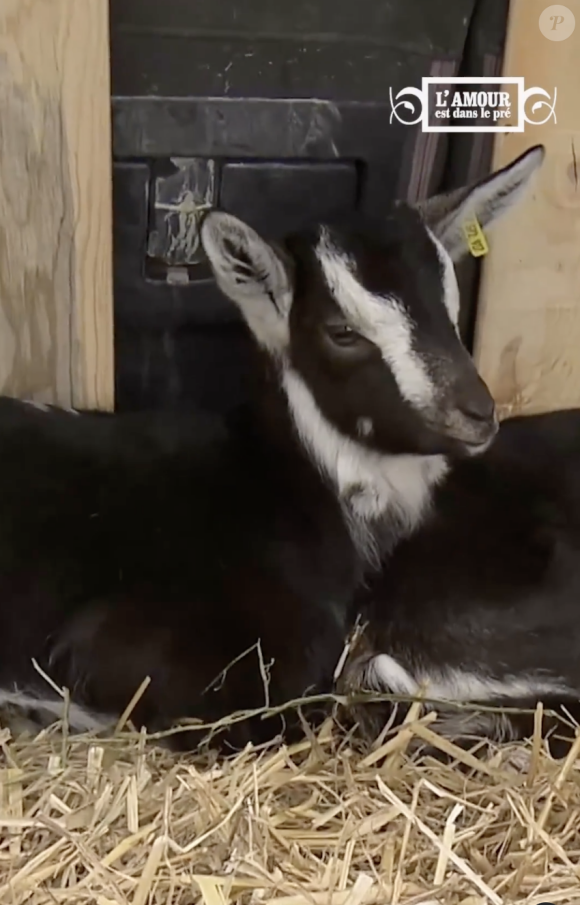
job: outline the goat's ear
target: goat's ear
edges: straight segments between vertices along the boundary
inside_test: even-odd
[[[510,164],[473,185],[435,196],[416,205],[426,224],[442,243],[454,261],[458,261],[467,253],[468,249],[463,230],[463,223],[475,216],[483,228],[488,227],[518,202],[524,194],[533,175],[542,163],[545,156],[545,148],[541,145],[537,145],[527,151]]]
[[[280,252],[258,235],[251,227],[232,215],[219,211],[210,211],[204,218],[201,228],[201,241],[212,268],[217,284],[224,294],[236,303],[257,340],[261,345],[273,352],[281,352],[288,343],[288,320],[292,299],[292,279],[289,264],[284,261]]]

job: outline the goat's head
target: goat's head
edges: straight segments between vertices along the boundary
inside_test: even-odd
[[[312,408],[344,436],[382,454],[456,455],[483,451],[498,431],[494,403],[458,335],[459,292],[453,264],[469,251],[462,231],[464,222],[474,216],[486,228],[519,199],[545,154],[539,145],[477,184],[434,197],[415,206],[399,201],[374,222],[358,216],[346,223],[323,224],[310,232],[291,237],[279,247],[263,240],[252,228],[226,212],[208,212],[202,224],[202,242],[220,289],[238,305],[258,343],[278,361],[284,381],[299,381]]]

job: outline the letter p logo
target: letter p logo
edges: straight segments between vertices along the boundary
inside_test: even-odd
[[[540,30],[545,37],[552,41],[562,41],[571,36],[575,29],[575,17],[572,11],[565,6],[558,4],[547,7],[542,13],[539,19],[539,26]]]

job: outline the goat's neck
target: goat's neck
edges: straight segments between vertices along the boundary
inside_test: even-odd
[[[444,456],[394,455],[381,455],[342,435],[324,416],[302,378],[291,367],[283,370],[283,384],[293,422],[303,444],[318,467],[333,483],[346,516],[353,539],[368,560],[376,564],[387,548],[392,548],[399,540],[413,532],[421,523],[428,512],[435,486],[446,474],[448,466]]]

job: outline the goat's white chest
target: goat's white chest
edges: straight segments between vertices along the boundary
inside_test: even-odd
[[[412,530],[420,522],[429,503],[434,486],[442,479],[448,469],[444,457],[397,456],[380,458],[358,449],[360,459],[367,459],[356,463],[351,457],[339,456],[337,464],[337,478],[340,497],[351,509],[354,517],[364,521],[371,521],[391,515],[404,529]]]

